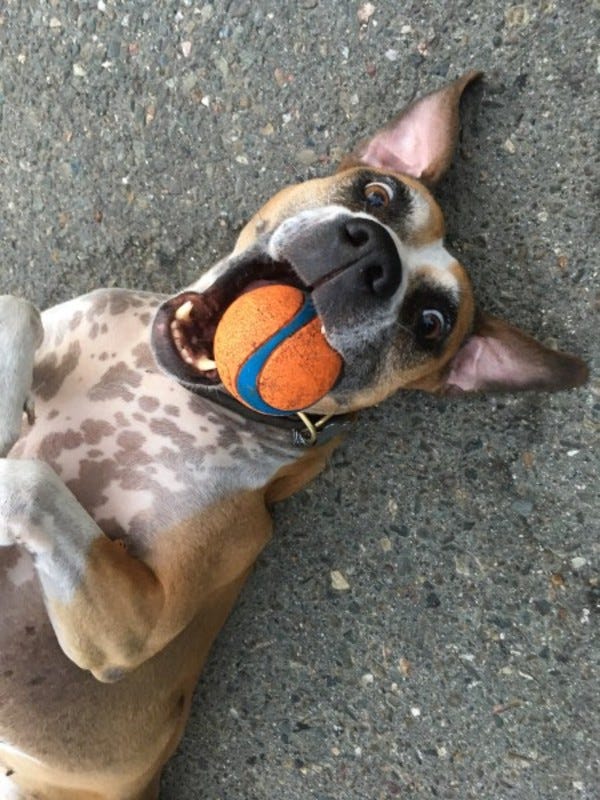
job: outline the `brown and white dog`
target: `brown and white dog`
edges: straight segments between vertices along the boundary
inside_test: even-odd
[[[300,489],[322,469],[350,413],[379,402],[400,388],[459,393],[486,390],[556,390],[582,384],[588,374],[582,360],[546,348],[503,321],[489,317],[477,307],[466,271],[444,247],[444,218],[429,190],[448,167],[457,138],[459,96],[479,74],[471,71],[447,87],[416,102],[370,140],[358,146],[332,177],[312,180],[277,193],[244,228],[233,252],[188,289],[172,298],[126,290],[100,290],[39,314],[29,303],[9,297],[0,298],[0,450],[0,555],[0,792],[3,800],[129,800],[158,797],[160,772],[182,736],[194,687],[212,642],[227,617],[257,557],[271,536],[270,504]],[[344,372],[333,390],[310,410],[313,420],[263,418],[243,410],[221,387],[211,351],[215,327],[226,305],[254,283],[267,281],[289,282],[311,294],[328,341],[343,356]]]

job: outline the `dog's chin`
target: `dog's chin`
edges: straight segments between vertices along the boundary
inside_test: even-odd
[[[152,325],[151,342],[155,357],[160,367],[186,386],[209,389],[222,387],[214,357],[213,343],[217,327],[226,309],[241,295],[257,287],[274,283],[291,285],[304,291],[308,291],[290,264],[272,259],[262,252],[236,258],[204,291],[186,290],[168,299],[159,307]]]

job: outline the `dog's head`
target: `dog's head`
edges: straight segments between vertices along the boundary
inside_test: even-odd
[[[233,253],[200,278],[191,288],[167,300],[158,311],[153,330],[153,344],[158,360],[165,369],[185,385],[222,388],[214,365],[212,344],[216,326],[226,307],[241,293],[266,282],[289,283],[309,292],[322,322],[325,337],[343,359],[344,369],[335,387],[311,411],[339,413],[375,404],[400,388],[416,388],[438,393],[492,390],[555,390],[579,385],[587,379],[587,368],[579,358],[548,349],[506,322],[486,315],[477,307],[466,270],[444,247],[444,216],[427,187],[434,185],[448,168],[457,141],[459,101],[465,87],[480,75],[472,71],[440,90],[411,104],[394,120],[347,156],[334,176],[310,181],[284,189],[270,199],[242,230]]]

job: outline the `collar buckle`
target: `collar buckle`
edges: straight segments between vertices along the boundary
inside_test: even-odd
[[[302,427],[292,429],[292,442],[295,447],[309,448],[318,444],[322,445],[344,432],[350,427],[354,415],[350,414],[340,416],[335,419],[333,414],[324,415],[315,421],[311,420],[309,416],[303,412],[296,412],[296,415],[302,423]]]

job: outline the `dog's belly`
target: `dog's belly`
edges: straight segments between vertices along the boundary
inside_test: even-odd
[[[48,310],[43,314],[44,340],[36,359],[33,385],[36,419],[32,426],[24,419],[21,436],[8,457],[41,459],[49,464],[107,536],[122,540],[132,554],[151,563],[156,537],[186,521],[206,513],[240,493],[263,490],[282,466],[295,462],[302,453],[293,446],[288,432],[239,417],[185,388],[158,368],[149,346],[152,317],[162,296],[119,290],[102,290]]]
[[[149,325],[156,302],[155,296],[141,297],[132,292],[98,292],[44,313],[45,340],[35,365],[33,386],[36,420],[33,426],[24,423],[21,439],[10,453],[11,457],[38,458],[49,464],[108,535],[128,537],[130,544],[149,535],[150,520],[164,527],[166,510],[176,511],[178,505],[172,500],[186,491],[190,503],[197,499],[189,490],[190,478],[217,446],[218,431],[204,421],[189,392],[159,372],[149,348]]]
[[[105,293],[61,306],[44,315],[46,337],[34,375],[36,420],[32,427],[24,421],[22,436],[10,453],[10,458],[39,458],[49,463],[107,535],[124,540],[131,553],[153,565],[156,543],[161,540],[162,552],[169,552],[168,531],[178,531],[178,523],[201,516],[237,495],[257,494],[249,513],[256,515],[257,540],[269,536],[261,492],[281,467],[298,458],[286,434],[247,422],[192,394],[158,371],[147,344],[152,295],[148,305],[136,295]],[[115,684],[103,684],[70,661],[61,650],[48,618],[30,556],[19,547],[0,548],[0,766],[34,774],[34,780],[56,782],[59,772],[69,786],[69,775],[132,775],[165,757],[180,735],[195,682],[214,637],[224,622],[245,579],[246,566],[210,596],[191,623],[159,653]],[[112,301],[114,309],[106,324],[104,316]],[[203,526],[191,527],[195,535],[203,536]],[[244,531],[250,526],[247,516],[243,516]],[[135,317],[121,312],[134,309]]]
[[[92,294],[44,313],[45,338],[34,372],[35,424],[23,423],[22,437],[10,453],[11,458],[39,458],[50,465],[109,537],[123,539],[135,555],[147,556],[155,536],[233,494],[263,487],[282,465],[296,459],[298,454],[283,434],[263,430],[193,394],[159,370],[149,349],[150,322],[158,297],[114,290]]]
[[[155,533],[172,527],[222,498],[228,492],[237,488],[233,476],[226,480],[225,475],[241,471],[234,456],[224,445],[224,437],[216,418],[206,419],[188,408],[193,398],[181,387],[160,374],[140,372],[135,394],[130,399],[108,398],[91,402],[88,396],[99,384],[88,368],[86,378],[91,380],[91,391],[70,387],[49,402],[36,395],[36,424],[24,431],[24,435],[10,453],[10,458],[38,458],[48,463],[108,536],[122,539],[138,556],[147,553]]]

